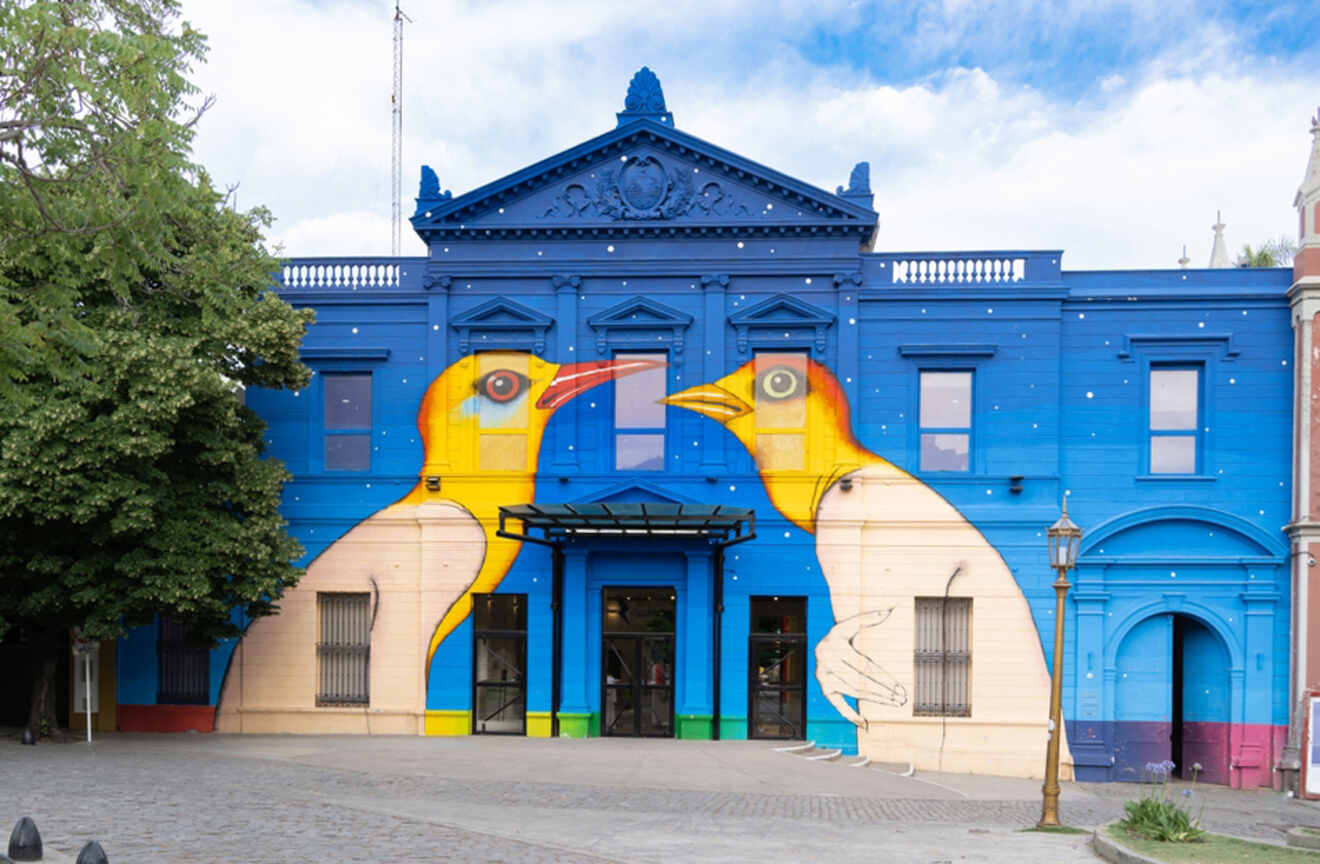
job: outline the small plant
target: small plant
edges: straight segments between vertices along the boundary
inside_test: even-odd
[[[1202,841],[1207,833],[1202,829],[1200,815],[1193,817],[1190,812],[1195,782],[1201,768],[1199,762],[1193,765],[1192,787],[1184,791],[1182,796],[1190,800],[1182,808],[1168,798],[1167,787],[1170,772],[1176,767],[1172,761],[1146,763],[1143,778],[1150,790],[1138,800],[1125,802],[1126,817],[1118,824],[1124,829],[1156,841],[1185,843]]]

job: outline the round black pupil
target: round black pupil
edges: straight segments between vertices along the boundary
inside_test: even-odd
[[[496,395],[505,395],[512,387],[512,381],[506,376],[496,376],[491,380],[490,385],[491,391]]]
[[[786,373],[780,372],[772,376],[771,384],[773,389],[777,392],[786,392],[792,385],[792,381],[791,376]]]

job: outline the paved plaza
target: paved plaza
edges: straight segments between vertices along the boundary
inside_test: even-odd
[[[73,852],[87,839],[99,839],[112,862],[393,862],[397,861],[532,862],[810,861],[971,862],[1011,861],[1020,864],[1096,861],[1086,836],[1022,833],[1039,815],[1040,782],[931,772],[907,778],[877,767],[852,768],[847,760],[819,762],[776,751],[770,742],[699,742],[674,740],[171,735],[104,735],[91,746],[74,741],[21,748],[11,737],[0,741],[4,825],[28,814],[36,820],[50,849]],[[1320,809],[1264,790],[1244,791],[1197,787],[1208,828],[1278,842],[1291,824],[1320,824]],[[1092,827],[1114,818],[1138,788],[1127,784],[1065,784],[1061,811],[1069,824]]]

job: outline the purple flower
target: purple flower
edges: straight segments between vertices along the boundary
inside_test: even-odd
[[[1181,793],[1183,797],[1188,798],[1192,797],[1194,791],[1190,789],[1184,789]]]

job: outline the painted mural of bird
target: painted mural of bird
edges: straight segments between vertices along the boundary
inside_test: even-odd
[[[816,676],[826,696],[842,716],[857,726],[861,754],[935,769],[956,752],[957,764],[978,770],[1020,773],[1022,759],[1038,760],[1047,731],[1050,684],[1041,641],[1024,595],[998,550],[953,505],[916,477],[864,448],[853,435],[848,400],[833,372],[801,353],[763,353],[720,380],[688,388],[662,400],[721,422],[752,455],[772,504],[787,521],[815,536],[817,560],[828,585],[836,625],[816,644]],[[931,716],[929,688],[917,686],[915,598],[972,598],[968,718]],[[928,701],[906,709],[910,697],[919,694]],[[945,685],[934,684],[936,702]]]
[[[578,394],[607,381],[664,365],[651,360],[625,359],[556,365],[524,352],[495,351],[465,356],[432,381],[418,408],[418,428],[425,453],[417,484],[405,497],[354,526],[312,561],[298,586],[284,595],[281,614],[253,623],[243,639],[225,685],[216,729],[223,731],[355,731],[416,732],[423,713],[429,667],[438,647],[472,611],[472,595],[493,592],[511,567],[522,544],[497,535],[499,506],[533,501],[541,439],[552,413]],[[341,642],[370,640],[370,715],[366,731],[358,720],[328,721],[328,728],[309,728],[307,715],[293,719],[290,712],[315,705],[329,682],[317,681],[315,646],[325,633],[317,593],[355,594],[371,605],[370,631],[332,634]],[[455,717],[446,727],[427,731],[462,731]]]

